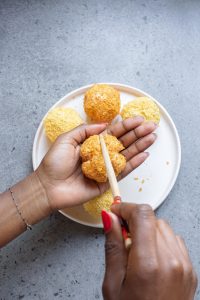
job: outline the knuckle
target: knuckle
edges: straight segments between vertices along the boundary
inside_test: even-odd
[[[195,271],[193,271],[193,285],[195,289],[197,288],[198,284],[198,279],[197,275]]]
[[[137,277],[141,282],[147,282],[151,281],[155,282],[158,277],[159,277],[159,273],[160,269],[159,264],[156,259],[155,260],[146,262],[143,261],[138,267],[136,271]]]
[[[197,287],[198,283],[198,278],[196,273],[191,263],[189,263],[185,266],[184,271],[184,273],[188,281],[189,282],[195,287]]]
[[[193,269],[191,264],[188,264],[184,266],[184,272],[186,276],[190,278],[191,277],[193,277]]]
[[[146,138],[146,144],[153,143],[155,139],[155,136],[153,134],[149,134]]]
[[[176,235],[176,238],[180,240],[182,242],[184,242],[183,238],[179,235]]]
[[[153,212],[152,207],[150,205],[146,204],[140,204],[142,205],[138,205],[137,208],[137,212],[139,215],[140,216],[145,217],[152,216]]]
[[[150,275],[150,276],[154,278],[158,275],[159,271],[159,267],[158,263],[154,262],[148,265],[148,269],[146,269],[146,273]]]
[[[140,212],[141,211],[148,212],[152,212],[152,209],[150,205],[148,204],[143,204],[139,205]]]
[[[120,251],[121,253],[121,248],[119,244],[118,242],[117,244],[117,242],[113,240],[111,241],[112,240],[107,240],[105,244],[105,249],[106,255],[115,255],[119,254]]]
[[[170,263],[170,271],[177,275],[181,275],[179,276],[183,275],[184,271],[183,266],[179,260],[177,259],[172,259]]]
[[[169,224],[166,220],[162,219],[158,219],[157,221],[159,226],[164,227],[165,226],[169,226]]]
[[[155,258],[150,260],[149,259],[149,264],[148,268],[149,268],[151,274],[157,274],[159,271],[159,264],[157,259]]]

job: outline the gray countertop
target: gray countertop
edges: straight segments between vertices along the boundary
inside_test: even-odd
[[[68,92],[83,85],[95,82],[118,82],[135,86],[151,94],[165,106],[175,121],[180,135],[182,147],[182,164],[178,179],[170,195],[157,211],[157,215],[168,220],[176,232],[184,237],[189,249],[195,268],[200,276],[200,190],[199,186],[200,166],[200,139],[199,134],[200,100],[200,1],[175,0],[155,1],[107,0],[100,1],[62,0],[56,1],[0,0],[0,172],[0,190],[3,191],[32,171],[31,154],[34,135],[41,118],[51,105]],[[104,237],[101,230],[82,226],[71,221],[57,213],[36,226],[32,232],[27,232],[0,251],[0,299],[84,299],[101,299],[101,285],[104,269]],[[199,293],[195,299],[200,299]]]

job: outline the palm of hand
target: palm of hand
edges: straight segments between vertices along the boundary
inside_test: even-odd
[[[104,192],[108,187],[108,183],[100,184],[85,177],[81,170],[80,145],[85,139],[91,135],[101,133],[105,128],[105,124],[98,125],[82,126],[70,132],[60,136],[51,148],[36,171],[39,177],[41,182],[45,189],[50,205],[52,209],[60,209],[66,207],[74,206],[83,203]],[[125,176],[144,161],[148,155],[143,151],[153,143],[156,136],[150,133],[155,129],[154,123],[148,123],[141,125],[142,121],[140,117],[133,119],[128,119],[110,127],[107,131],[119,138],[126,148],[123,152],[127,160],[127,164],[125,169],[119,179],[123,178]],[[130,132],[135,131],[131,138]],[[135,144],[138,140],[138,145]]]
[[[44,172],[47,176],[45,182],[48,197],[51,207],[58,209],[66,207],[66,200],[67,202],[67,206],[73,206],[81,203],[86,201],[90,199],[98,194],[98,185],[95,181],[90,180],[84,176],[81,170],[81,160],[79,154],[80,150],[80,146],[75,147],[73,144],[73,140],[69,139],[64,142],[59,138],[56,143],[48,153],[43,161],[41,166]],[[56,207],[53,205],[56,204]]]

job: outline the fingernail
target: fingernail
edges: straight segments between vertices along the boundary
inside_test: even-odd
[[[126,240],[128,238],[128,234],[125,228],[122,226],[122,234],[124,239]]]
[[[112,205],[119,204],[121,203],[121,200],[117,199],[113,201]]]
[[[113,201],[112,205],[115,204],[120,204],[121,202],[121,197],[120,196],[116,196]]]
[[[156,133],[152,133],[155,137],[156,138],[157,138],[157,134]]]
[[[145,156],[148,157],[150,155],[149,152],[143,152],[147,155]]]
[[[104,210],[102,210],[101,215],[102,216],[102,220],[104,228],[104,232],[107,233],[110,231],[112,225],[112,221],[110,215]]]

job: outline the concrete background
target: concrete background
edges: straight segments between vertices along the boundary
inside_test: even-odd
[[[54,102],[71,90],[92,82],[118,82],[135,86],[146,91],[159,100],[167,109],[176,123],[182,143],[182,166],[176,185],[166,201],[157,211],[158,216],[167,219],[178,234],[184,237],[188,245],[195,268],[200,276],[200,202],[199,198],[200,154],[199,122],[200,112],[200,1],[187,1],[176,0],[154,1],[108,0],[99,1],[33,0],[0,0],[0,186],[1,192],[32,171],[31,156],[33,138],[41,118]],[[84,299],[101,299],[101,285],[104,269],[104,237],[101,230],[87,228],[68,220],[59,213],[35,226],[33,232],[27,232],[0,251],[0,299]],[[195,299],[200,299],[199,291]]]

